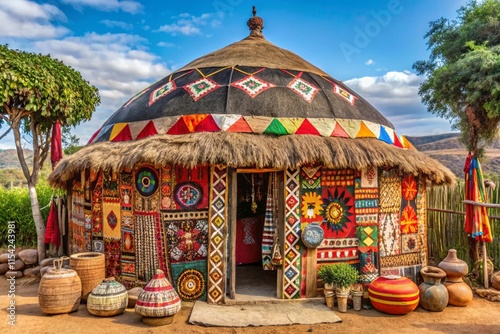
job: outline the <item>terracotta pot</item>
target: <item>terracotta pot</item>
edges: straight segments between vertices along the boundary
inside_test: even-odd
[[[468,305],[473,300],[473,293],[471,288],[465,283],[463,281],[462,277],[468,273],[468,266],[466,262],[457,258],[455,249],[450,249],[446,258],[441,261],[438,266],[445,271],[447,276],[444,285],[447,288],[449,297],[448,302],[449,305],[464,307]]]
[[[446,282],[463,282],[462,277],[468,273],[468,266],[466,262],[458,258],[457,257],[455,249],[450,249],[447,256],[438,264],[438,267],[445,271],[446,275]]]
[[[491,284],[494,289],[499,290],[500,290],[500,271],[498,271],[494,273],[493,274],[491,277]]]
[[[448,289],[441,283],[442,279],[446,277],[446,273],[438,267],[426,266],[421,269],[420,272],[423,278],[424,282],[419,285],[420,297],[420,304],[425,310],[438,312],[444,310],[448,303]]]
[[[417,285],[408,278],[394,275],[390,275],[388,276],[381,276],[371,282],[368,288],[368,294],[373,307],[379,311],[390,314],[406,314],[414,310],[419,305],[419,289]]]

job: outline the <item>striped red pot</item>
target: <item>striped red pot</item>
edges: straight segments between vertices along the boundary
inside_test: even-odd
[[[419,305],[419,290],[417,285],[411,280],[405,277],[392,275],[388,276],[381,276],[371,282],[368,288],[368,295],[373,306],[376,310],[386,313],[399,315],[406,314],[414,310]]]

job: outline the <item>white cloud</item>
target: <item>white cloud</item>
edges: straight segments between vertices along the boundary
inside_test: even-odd
[[[66,28],[61,26],[57,26],[51,23],[51,21],[61,21],[66,22],[67,19],[63,12],[53,5],[45,4],[39,4],[33,1],[25,0],[0,0],[0,36],[14,37],[18,38],[37,39],[52,38],[64,35],[70,31]]]
[[[157,46],[162,47],[175,47],[175,44],[173,43],[165,42],[161,41],[163,42],[159,42],[158,41]]]
[[[134,14],[141,12],[144,6],[139,2],[135,1],[105,0],[59,0],[74,7],[75,8],[80,10],[84,7],[91,7],[98,10],[105,11],[121,11],[129,13]]]
[[[175,22],[171,24],[160,26],[156,32],[165,32],[174,35],[174,36],[178,34],[189,36],[194,35],[201,35],[201,27],[209,24],[213,27],[220,26],[221,22],[217,19],[214,18],[214,14],[210,13],[205,13],[198,17],[191,15],[187,13],[182,13],[182,14],[172,17]]]
[[[374,60],[370,59],[369,59],[365,62],[366,63],[364,64],[369,66],[374,64],[375,63]]]
[[[133,29],[133,25],[132,24],[120,21],[108,20],[103,20],[100,22],[108,27],[112,28],[116,27],[121,28],[125,30],[129,30]]]
[[[424,79],[409,71],[390,71],[381,76],[369,76],[351,79],[343,82],[355,92],[366,100],[371,104],[393,123],[397,132],[409,135],[423,135],[447,132],[451,131],[450,123],[447,120],[439,118],[428,112],[426,106],[422,104],[418,91],[420,85]]]

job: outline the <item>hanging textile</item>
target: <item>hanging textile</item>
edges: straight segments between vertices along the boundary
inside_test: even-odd
[[[278,207],[277,202],[277,190],[276,173],[271,173],[269,178],[267,196],[264,226],[262,241],[262,262],[264,270],[274,270],[276,269],[272,262],[273,258],[277,252],[276,245],[278,244],[277,235],[277,211]]]
[[[51,244],[55,247],[56,251],[61,245],[61,236],[59,226],[58,215],[56,205],[54,199],[51,200],[51,205],[49,213],[47,220],[45,233],[44,238],[44,244]]]
[[[50,154],[52,166],[52,169],[54,169],[58,162],[62,159],[63,155],[62,143],[61,130],[61,125],[59,120],[57,120],[54,124],[52,130],[51,143]]]
[[[487,203],[488,201],[487,195],[485,191],[482,170],[479,161],[476,156],[469,153],[464,166],[466,190],[465,195],[465,199],[471,201],[479,203]],[[465,227],[465,231],[473,238],[479,241],[488,242],[492,242],[492,237],[487,208],[483,206],[468,204],[466,204]]]

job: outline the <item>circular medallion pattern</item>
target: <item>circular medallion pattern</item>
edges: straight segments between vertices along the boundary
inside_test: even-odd
[[[183,271],[180,275],[177,280],[177,287],[178,293],[182,300],[189,301],[197,299],[201,297],[205,289],[205,279],[203,273],[198,270],[194,269],[188,269]]]
[[[152,168],[148,167],[143,167],[138,170],[136,174],[135,181],[136,188],[140,195],[146,197],[153,195],[158,188],[158,177],[156,173]]]
[[[198,183],[192,182],[184,182],[178,184],[175,188],[174,195],[175,199],[179,205],[183,208],[193,208],[197,206],[201,202],[203,195],[202,189]]]

